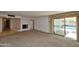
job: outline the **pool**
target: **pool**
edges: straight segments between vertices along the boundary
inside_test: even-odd
[[[77,29],[76,26],[66,26],[66,29],[72,30],[76,30]]]
[[[77,35],[76,32],[77,34],[76,30],[77,32],[76,28],[77,30],[76,26],[66,26],[66,36],[64,37],[68,37],[73,39],[74,40],[78,39],[77,38]]]

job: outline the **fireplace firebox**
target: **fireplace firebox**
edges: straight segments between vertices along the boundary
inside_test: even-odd
[[[23,24],[22,27],[22,29],[27,29],[28,28],[28,24]]]

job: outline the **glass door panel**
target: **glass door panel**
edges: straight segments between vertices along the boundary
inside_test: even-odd
[[[77,26],[76,17],[67,17],[69,18],[65,18],[65,33],[66,33],[65,37],[74,39],[75,41],[77,38]]]
[[[64,35],[64,19],[54,19],[54,33],[60,35]]]

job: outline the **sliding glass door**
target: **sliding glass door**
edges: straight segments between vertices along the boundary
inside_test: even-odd
[[[54,19],[54,33],[60,35],[64,35],[64,19]]]
[[[77,38],[77,24],[76,17],[69,17],[65,18],[65,30],[66,34],[65,37],[74,39],[75,41]]]
[[[55,19],[54,20],[54,33],[60,35],[67,37],[65,38],[70,38],[76,40],[77,40],[77,17],[65,17],[67,18]]]

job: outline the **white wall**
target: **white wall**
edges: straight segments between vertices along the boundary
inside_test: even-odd
[[[31,18],[25,17],[21,17],[21,24],[19,32],[20,31],[24,31],[31,30],[32,26]],[[22,25],[24,24],[28,24],[28,29],[22,29]]]
[[[30,17],[22,17],[22,16],[17,16],[15,18],[21,18],[20,30],[17,31],[26,31],[26,30],[29,30],[32,29],[32,22],[31,19],[34,19]],[[28,29],[22,29],[22,24],[28,24]],[[7,14],[0,13],[0,16],[7,17],[8,18]],[[1,20],[0,20],[0,33],[2,30],[1,30],[2,29]],[[1,19],[1,18],[0,18]]]
[[[35,21],[35,29],[38,30],[45,32],[48,32],[49,34],[49,20],[48,16],[41,16],[43,17],[38,17]]]
[[[38,30],[45,32],[48,32],[49,34],[49,23],[48,16],[41,16],[43,17],[34,18],[35,20],[35,29]],[[21,18],[20,30],[17,31],[24,31],[31,30],[33,25],[32,24],[31,18],[32,20],[33,18],[28,17],[24,17],[20,16],[19,18]],[[22,29],[22,24],[28,24],[28,29]],[[3,13],[2,17],[4,15],[5,16]],[[1,26],[1,25],[0,24],[0,26]]]
[[[0,18],[0,32],[2,32],[2,18]]]

